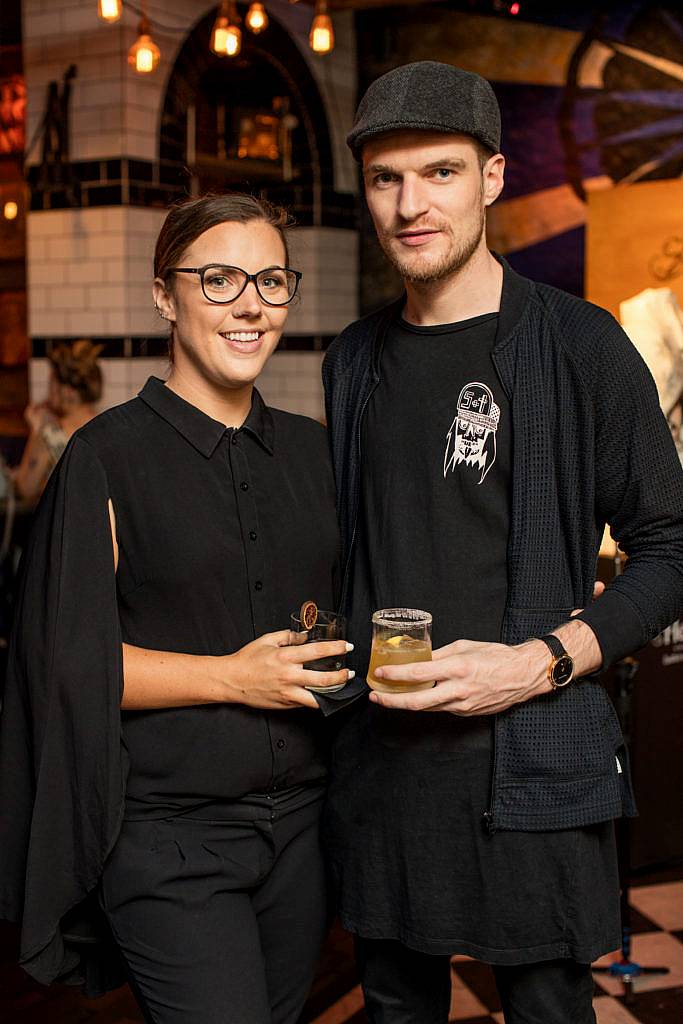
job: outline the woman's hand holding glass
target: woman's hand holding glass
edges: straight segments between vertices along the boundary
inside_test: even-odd
[[[344,669],[322,673],[306,668],[306,663],[322,658],[340,657],[352,649],[352,645],[343,640],[313,642],[309,643],[292,642],[294,634],[288,629],[262,635],[233,654],[219,659],[227,670],[223,681],[231,695],[226,700],[264,709],[281,709],[300,706],[317,708],[317,702],[305,685],[321,687],[321,676],[327,687],[334,688],[344,684],[354,676],[353,670]]]

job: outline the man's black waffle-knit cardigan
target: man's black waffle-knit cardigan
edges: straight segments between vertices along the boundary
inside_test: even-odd
[[[513,482],[508,554],[508,593],[501,640],[511,645],[545,633],[567,620],[573,608],[586,607],[580,616],[596,632],[606,667],[642,646],[683,613],[683,473],[648,369],[615,319],[604,310],[554,288],[524,279],[502,260],[505,276],[493,362],[511,404],[513,427]],[[622,738],[612,705],[598,679],[590,678],[504,711],[495,718],[494,766],[489,828],[531,831],[575,827],[635,812]],[[323,367],[328,423],[334,462],[346,563],[343,603],[348,601],[348,572],[358,527],[362,416],[379,377],[379,356],[388,323],[401,304],[394,304],[348,326],[329,348]],[[591,600],[599,546],[606,521],[628,558],[625,570],[594,604]]]

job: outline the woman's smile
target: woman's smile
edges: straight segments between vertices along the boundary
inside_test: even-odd
[[[219,334],[228,344],[232,351],[242,354],[252,354],[258,351],[261,347],[263,338],[266,333],[262,330],[239,331],[231,330],[229,331],[220,331]]]

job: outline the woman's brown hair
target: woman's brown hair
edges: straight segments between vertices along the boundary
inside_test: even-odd
[[[289,216],[285,210],[266,201],[244,194],[207,195],[185,201],[171,207],[157,239],[154,258],[154,276],[166,282],[169,271],[176,266],[189,246],[208,229],[226,222],[247,223],[254,220],[261,220],[273,226],[279,234],[284,245],[286,262],[289,258],[285,229],[291,224]]]
[[[96,359],[104,346],[93,344],[89,339],[80,339],[70,344],[60,342],[47,355],[59,384],[68,386],[76,391],[84,404],[96,403],[100,399],[102,392],[102,374]]]

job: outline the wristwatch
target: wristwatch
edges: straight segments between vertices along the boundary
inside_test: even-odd
[[[568,655],[561,642],[555,635],[549,634],[538,638],[547,645],[552,654],[552,658],[547,671],[548,678],[553,688],[561,688],[569,684],[574,676],[574,660]]]

